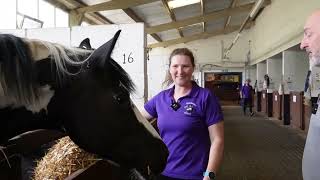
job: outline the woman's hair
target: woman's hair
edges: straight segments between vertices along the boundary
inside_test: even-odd
[[[171,60],[173,56],[178,55],[184,55],[189,57],[191,62],[192,66],[195,67],[195,62],[193,53],[187,48],[176,48],[178,49],[174,49],[171,53],[169,59],[169,68],[166,74],[166,76],[164,82],[162,84],[163,87],[167,87],[168,86],[173,82],[172,78],[170,74],[170,70]]]

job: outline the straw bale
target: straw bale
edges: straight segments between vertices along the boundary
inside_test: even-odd
[[[64,179],[74,172],[80,169],[85,168],[91,165],[99,160],[97,156],[90,153],[86,152],[80,148],[68,137],[65,137],[58,140],[57,144],[50,148],[47,154],[38,162],[36,167],[34,171],[34,180],[60,180]]]

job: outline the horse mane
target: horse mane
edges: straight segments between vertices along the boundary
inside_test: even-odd
[[[39,41],[45,46],[46,46],[49,51],[49,53],[52,57],[52,58],[55,62],[57,69],[58,78],[63,82],[66,75],[71,76],[73,76],[79,74],[81,69],[75,73],[71,72],[68,70],[66,65],[78,67],[81,66],[88,61],[103,61],[112,67],[112,76],[117,77],[121,84],[129,93],[133,92],[135,88],[134,84],[129,75],[119,64],[110,57],[110,60],[105,60],[101,59],[95,60],[90,60],[91,54],[95,52],[94,51],[93,49],[89,50],[81,48],[70,48],[60,45],[61,44],[52,43],[44,41]],[[84,59],[85,60],[82,60],[84,55],[88,57]],[[89,57],[88,53],[90,53]],[[69,57],[74,57],[72,58]]]
[[[74,67],[81,67],[85,63],[88,61],[102,61],[109,64],[107,66],[111,65],[113,73],[112,76],[117,77],[121,84],[129,93],[133,92],[135,88],[133,83],[128,73],[115,61],[110,57],[110,60],[99,59],[95,60],[90,60],[91,54],[94,53],[94,49],[89,49],[89,50],[81,48],[70,48],[63,46],[59,44],[42,41],[38,41],[41,43],[49,50],[51,57],[55,62],[57,69],[58,81],[63,82],[66,76],[73,76],[79,74],[81,70],[80,68],[77,72],[71,72],[67,69],[67,65]],[[83,61],[83,57],[88,57],[86,58]]]
[[[110,64],[114,69],[115,70],[114,73],[115,76],[119,78],[118,79],[123,87],[130,93],[134,91],[135,90],[135,86],[132,80],[129,75],[117,62],[112,59],[109,60],[111,61],[108,61]]]
[[[54,60],[55,63],[57,76],[59,81],[62,82],[66,76],[75,75],[80,72],[70,72],[67,68],[67,66],[80,66],[86,62],[89,58],[88,56],[93,50],[86,50],[75,48],[68,48],[58,44],[39,40],[35,40],[31,42],[25,39],[9,34],[0,34],[0,82],[3,94],[16,104],[25,105],[35,104],[39,103],[40,85],[37,81],[38,79],[36,72],[35,63],[36,60],[32,58],[31,43],[37,43],[42,45],[47,48],[49,56],[48,58]],[[88,57],[82,61],[79,57]]]
[[[69,71],[67,67],[70,66],[74,66],[79,67],[81,66],[88,61],[92,52],[92,50],[88,50],[77,48],[70,48],[56,43],[52,43],[45,41],[36,40],[36,42],[40,43],[45,46],[48,50],[49,51],[50,59],[54,60],[55,64],[57,68],[57,74],[62,78],[67,75],[76,75],[80,73],[80,68],[79,71],[73,72]],[[87,57],[85,58],[83,60],[83,57]]]
[[[37,81],[37,77],[35,65],[36,60],[32,58],[31,48],[30,43],[39,43],[46,47],[49,52],[49,58],[55,62],[55,68],[58,81],[61,83],[65,81],[66,77],[75,76],[81,72],[81,68],[89,59],[94,51],[77,48],[69,48],[56,43],[52,43],[39,40],[35,40],[31,42],[25,39],[8,34],[0,34],[0,82],[5,96],[12,98],[18,104],[36,104],[39,100],[39,93],[40,85]],[[105,60],[106,63],[112,67],[112,76],[117,78],[122,86],[130,93],[135,90],[134,85],[130,77],[122,67],[110,57],[110,60]],[[67,67],[78,67],[76,72],[71,72]],[[97,60],[101,62],[101,59]]]
[[[34,65],[32,62],[31,55],[27,45],[21,38],[8,34],[0,34],[0,82],[4,95],[11,98],[16,102],[21,104],[32,103],[38,99],[38,87],[36,83],[35,70]]]

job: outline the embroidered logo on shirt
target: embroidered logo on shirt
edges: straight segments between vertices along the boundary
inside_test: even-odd
[[[191,115],[193,113],[196,106],[197,105],[192,102],[187,102],[185,106],[184,107],[185,111],[184,114],[189,115]]]

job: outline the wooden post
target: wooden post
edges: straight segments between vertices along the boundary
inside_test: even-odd
[[[76,26],[77,26],[81,25],[82,19],[83,21],[84,13],[78,13],[77,11],[73,10],[71,12],[70,10],[69,17],[69,27]]]

